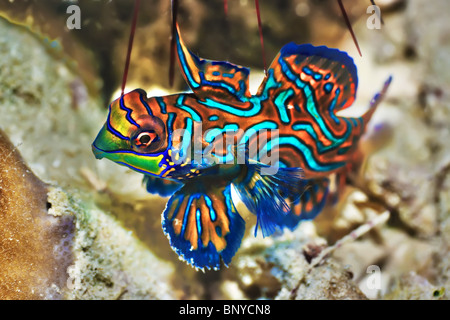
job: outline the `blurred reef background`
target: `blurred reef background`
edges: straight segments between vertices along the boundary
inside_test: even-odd
[[[347,112],[361,115],[389,75],[394,78],[387,97],[380,106],[361,145],[367,156],[361,172],[350,179],[345,195],[336,206],[326,209],[314,221],[303,223],[296,231],[269,238],[254,238],[251,227],[230,267],[216,272],[198,272],[179,260],[163,234],[160,218],[167,199],[148,194],[142,183],[143,176],[105,160],[96,161],[91,151],[91,143],[104,122],[108,104],[118,95],[127,48],[133,2],[128,0],[71,1],[0,0],[0,299],[448,299],[450,295],[450,48],[449,0],[378,0],[384,23],[379,30],[367,27],[369,0],[343,0],[361,47],[362,58],[358,54],[335,0],[306,0],[260,1],[266,55],[269,62],[285,43],[291,42],[324,45],[346,51],[354,58],[360,79],[356,103]],[[261,82],[263,63],[253,0],[228,0],[228,15],[224,14],[223,1],[181,0],[178,16],[182,34],[189,48],[201,57],[232,62],[252,68],[252,88]],[[170,22],[170,0],[142,0],[127,88],[144,88],[149,95],[163,95],[187,89],[178,72],[172,89],[168,85]],[[362,225],[386,212],[390,218],[358,239],[342,244],[315,265],[313,258]],[[73,4],[79,6],[81,13],[81,29],[68,30],[66,8]],[[377,266],[381,273],[380,283],[375,286],[371,266]]]

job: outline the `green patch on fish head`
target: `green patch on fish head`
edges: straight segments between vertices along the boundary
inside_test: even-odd
[[[153,115],[152,111],[147,102],[146,94],[141,90],[135,90],[114,101],[109,107],[108,116],[106,122],[98,134],[92,145],[93,152],[97,159],[106,158],[117,163],[128,167],[141,173],[160,176],[163,171],[163,161],[166,160],[168,152],[168,136],[164,122],[158,117]]]

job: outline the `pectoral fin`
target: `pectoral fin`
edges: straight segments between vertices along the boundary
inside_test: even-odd
[[[243,202],[251,212],[257,216],[257,224],[255,230],[255,236],[259,227],[264,237],[272,234],[278,229],[282,230],[286,226],[285,221],[291,210],[291,206],[285,199],[290,199],[297,200],[302,194],[306,185],[302,177],[303,171],[299,168],[277,168],[276,172],[265,172],[271,174],[264,174],[264,169],[268,170],[274,168],[258,163],[250,163],[246,166],[247,170],[243,178],[232,182],[236,185]]]
[[[224,183],[217,185],[206,185],[201,181],[195,181],[185,185],[170,198],[162,217],[162,224],[164,232],[168,237],[173,250],[186,262],[196,268],[219,269],[221,259],[227,266],[238,249],[245,230],[245,223],[236,210],[231,198],[230,183]]]
[[[163,197],[167,197],[171,195],[176,191],[182,186],[182,184],[175,181],[154,177],[147,175],[145,175],[143,181],[143,182],[146,186],[147,191],[152,194],[157,194]]]

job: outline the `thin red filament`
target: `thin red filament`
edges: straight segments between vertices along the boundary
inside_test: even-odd
[[[174,82],[174,73],[175,67],[174,69],[175,61],[176,39],[176,35],[175,37],[176,31],[177,18],[178,4],[178,0],[173,0],[171,1],[172,13],[172,33],[170,47],[170,54],[169,75],[169,86],[172,87]]]
[[[135,0],[133,17],[131,29],[129,39],[127,54],[123,75],[121,92],[121,96],[125,95],[124,94],[126,84],[127,80],[130,62],[131,55],[136,27],[138,15],[140,4],[140,0]]]
[[[351,25],[350,21],[348,17],[345,9],[343,5],[342,0],[338,0],[339,5],[343,15],[345,21],[348,28],[350,32],[357,49],[360,56],[362,57],[362,54],[357,40]]]
[[[265,54],[264,43],[263,36],[261,19],[260,15],[259,0],[255,0],[256,12],[257,13],[258,25],[260,39],[261,45],[262,55],[264,68],[265,74],[267,71],[267,66]]]
[[[381,16],[381,13],[378,18],[380,19],[381,24],[385,25],[384,24],[384,22]],[[371,0],[372,5],[375,6],[376,6],[375,1],[373,0]]]

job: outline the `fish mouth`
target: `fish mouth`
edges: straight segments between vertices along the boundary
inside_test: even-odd
[[[92,150],[97,160],[98,158],[99,160],[104,158],[105,157],[105,153],[104,151],[100,149],[95,146],[95,143],[93,143],[92,146]]]

